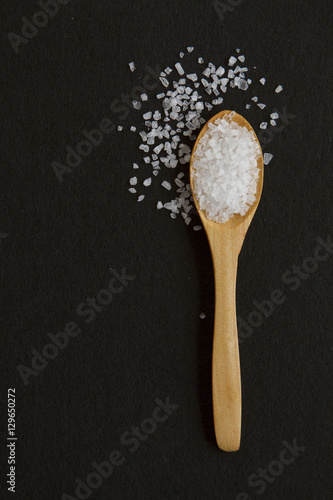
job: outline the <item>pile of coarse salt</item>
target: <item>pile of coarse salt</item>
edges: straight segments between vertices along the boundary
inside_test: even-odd
[[[205,212],[207,218],[216,222],[223,223],[229,220],[235,214],[244,215],[256,199],[257,182],[259,175],[257,161],[261,154],[260,148],[253,132],[237,124],[233,119],[234,113],[218,118],[214,123],[209,123],[207,130],[198,143],[194,156],[192,167],[193,188],[201,210]]]
[[[158,75],[163,88],[156,93],[156,107],[152,108],[150,101],[145,93],[140,96],[141,102],[133,100],[133,108],[142,114],[144,125],[139,133],[141,140],[139,148],[143,153],[143,162],[132,163],[136,173],[130,180],[129,192],[136,195],[139,203],[145,198],[145,191],[156,178],[161,186],[161,199],[166,198],[162,193],[174,193],[171,200],[157,202],[157,209],[165,209],[170,211],[170,217],[175,219],[180,213],[187,225],[191,223],[193,213],[197,218],[189,181],[189,164],[193,145],[199,131],[212,114],[222,110],[222,106],[228,109],[235,107],[224,103],[228,92],[248,91],[253,81],[247,76],[249,69],[244,64],[246,56],[240,55],[240,49],[236,49],[236,56],[231,56],[228,61],[228,67],[219,66],[212,63],[205,64],[204,59],[200,56],[196,62],[197,67],[203,68],[200,72],[186,71],[185,67],[188,61],[174,63],[174,67],[167,67]],[[250,94],[245,109],[255,108],[257,113],[263,114],[266,105],[259,101],[258,97]],[[172,182],[164,178],[158,179],[166,172],[165,168],[177,170]],[[264,163],[268,164],[273,155],[265,152]],[[187,47],[187,57],[193,58],[193,47]],[[279,117],[275,112],[270,123],[272,127],[277,123],[273,117]],[[198,231],[202,227],[194,223],[193,229]],[[185,53],[180,51],[179,57],[183,60]],[[137,128],[132,125],[129,130],[136,132]],[[135,68],[134,63],[130,63],[131,71]],[[261,78],[258,82],[265,83],[266,79]],[[266,127],[267,122],[262,122],[262,128]]]

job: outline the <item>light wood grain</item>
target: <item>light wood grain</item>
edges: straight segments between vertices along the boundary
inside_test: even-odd
[[[207,235],[211,251],[213,261],[215,281],[215,313],[213,351],[212,362],[213,408],[215,433],[218,446],[225,451],[237,451],[240,445],[241,429],[241,383],[236,314],[236,281],[238,258],[246,233],[256,210],[261,196],[263,181],[263,160],[262,153],[258,161],[258,167],[260,171],[257,187],[256,200],[244,216],[236,215],[225,223],[217,223],[206,218],[205,213],[200,210],[198,203],[193,193],[194,200]],[[194,154],[198,143],[208,127],[208,123],[231,113],[231,111],[222,111],[213,117],[202,129],[195,144],[192,154],[190,168],[191,187],[193,194],[192,166]],[[232,119],[242,126],[253,132],[259,145],[258,140],[250,124],[241,116],[235,113]]]

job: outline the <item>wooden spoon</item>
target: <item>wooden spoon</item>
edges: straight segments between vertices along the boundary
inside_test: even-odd
[[[215,434],[218,446],[225,451],[237,451],[240,445],[241,427],[241,384],[235,298],[236,294],[236,280],[238,257],[248,228],[251,222],[260,200],[263,182],[263,161],[262,152],[258,160],[259,176],[257,186],[256,200],[244,216],[235,215],[225,223],[218,223],[206,218],[205,213],[201,211],[193,190],[192,168],[194,156],[198,143],[207,130],[209,124],[224,116],[233,113],[232,120],[252,131],[260,147],[257,137],[249,123],[241,116],[231,111],[222,111],[207,122],[201,131],[197,139],[192,153],[190,167],[190,180],[194,201],[200,216],[209,241],[213,261],[215,280],[215,311],[214,334],[212,363],[213,407]]]

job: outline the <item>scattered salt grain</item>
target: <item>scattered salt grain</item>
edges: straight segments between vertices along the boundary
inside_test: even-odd
[[[205,313],[201,313],[199,316],[200,319],[205,319],[206,317]]]
[[[133,108],[137,110],[141,109],[141,103],[135,100],[132,101]]]
[[[201,57],[198,58],[198,63],[201,64],[205,63],[204,62],[204,59]]]
[[[143,183],[144,186],[150,186],[152,181],[152,179],[150,178],[148,178],[144,180]]]
[[[162,209],[163,207],[163,203],[160,201],[158,201],[157,205],[157,209]]]
[[[263,129],[267,129],[268,123],[269,122],[263,122],[260,124],[260,128]]]
[[[135,132],[136,131],[136,127],[135,126],[131,126],[130,129],[130,131]]]
[[[246,104],[246,109],[250,109],[251,107],[251,105],[250,104]]]
[[[262,78],[259,80],[262,85],[265,85],[266,81],[266,79],[264,78]]]
[[[280,85],[275,89],[275,93],[280,93],[283,89],[284,88]]]
[[[257,103],[257,105],[260,109],[264,109],[266,106],[265,104],[261,103]]]
[[[202,229],[202,226],[198,225],[197,225],[192,228],[196,231],[198,231]]]
[[[161,82],[163,85],[163,86],[167,87],[169,86],[169,82],[165,77],[161,77],[159,78]]]
[[[246,80],[242,79],[241,79],[238,84],[238,88],[245,91],[246,90],[248,89],[248,84]]]
[[[145,197],[145,195],[140,195],[137,200],[139,202],[141,202]]]
[[[267,165],[268,165],[273,157],[273,154],[268,153],[264,153],[264,164]]]
[[[133,163],[133,169],[139,169],[139,166],[135,163]]]
[[[270,123],[272,126],[276,126],[276,121],[272,119],[271,121],[270,119]]]
[[[143,101],[147,101],[148,99],[148,98],[147,94],[144,93],[140,95],[141,100]]]
[[[148,120],[152,118],[152,112],[150,111],[148,112],[147,112],[144,114],[143,115],[144,120]]]
[[[175,64],[175,67],[179,75],[184,75],[184,70],[181,64],[179,62]]]
[[[251,100],[254,100],[252,101],[256,102],[258,101],[258,97],[256,96],[252,97]]]
[[[183,58],[184,56],[184,52],[180,52],[179,55],[180,58]]]
[[[118,131],[122,131],[123,129],[123,127],[122,126],[118,126],[117,129]]]
[[[134,186],[135,185],[137,184],[137,177],[133,177],[131,178],[130,179],[130,185]]]
[[[163,181],[161,184],[165,189],[170,190],[171,188],[171,184],[167,181]]]
[[[238,55],[238,59],[240,62],[244,62],[245,60],[245,56],[243,55],[239,56]]]
[[[131,71],[134,72],[136,68],[134,62],[130,62],[129,65]]]
[[[129,188],[129,192],[134,193],[136,193],[136,189],[134,188]]]
[[[187,47],[188,54],[189,53],[191,53],[194,49],[194,47],[191,46]]]
[[[233,66],[237,61],[237,59],[233,56],[230,57],[228,62],[229,66]]]
[[[273,119],[278,119],[279,117],[279,113],[275,112],[274,112],[270,114],[270,117]]]

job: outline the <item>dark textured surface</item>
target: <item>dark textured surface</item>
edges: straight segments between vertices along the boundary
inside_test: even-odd
[[[94,470],[92,463],[106,461],[113,450],[121,450],[125,460],[89,497],[103,500],[226,499],[330,500],[333,496],[331,474],[332,383],[330,379],[332,356],[332,277],[333,255],[318,263],[318,269],[297,283],[282,281],[282,275],[314,254],[318,237],[326,241],[331,233],[332,207],[332,3],[328,1],[231,1],[222,21],[210,1],[71,1],[15,55],[6,33],[20,33],[22,15],[30,18],[39,8],[36,1],[2,1],[3,109],[2,113],[1,210],[2,377],[1,455],[6,459],[6,396],[8,387],[16,387],[17,423],[16,499],[43,500],[87,497],[75,495],[76,477],[84,480]],[[296,117],[267,148],[275,157],[266,169],[262,199],[239,258],[237,308],[243,320],[255,309],[253,302],[268,299],[275,288],[284,291],[285,301],[241,343],[243,418],[241,451],[227,455],[216,448],[212,423],[210,375],[214,301],[213,273],[204,231],[196,233],[154,206],[162,191],[157,182],[148,190],[145,201],[139,205],[127,190],[139,143],[135,134],[113,132],[60,184],[51,167],[52,161],[64,161],[66,145],[76,146],[84,128],[91,129],[110,113],[110,103],[124,93],[129,93],[145,73],[145,65],[166,67],[178,61],[178,52],[193,44],[197,55],[224,65],[237,46],[241,47],[249,65],[256,65],[269,83],[261,92],[268,107],[275,106],[274,84],[285,85],[278,102]],[[16,366],[31,366],[31,348],[40,352],[49,341],[47,333],[57,333],[74,320],[82,331],[25,386]],[[75,312],[78,305],[107,286],[112,276],[109,269],[123,269],[136,278],[88,323]],[[153,415],[157,398],[164,402],[168,396],[177,409],[131,453],[136,444],[121,445],[121,435]],[[282,472],[276,462],[282,449],[295,441],[305,449]],[[1,499],[15,497],[5,486],[8,464],[1,476]],[[139,115],[133,109],[122,124],[140,126]],[[235,96],[228,104],[244,114],[244,100]],[[268,479],[257,483],[252,475],[270,467]],[[260,120],[251,110],[245,115],[257,128]],[[131,74],[127,62],[135,60],[137,71]]]

